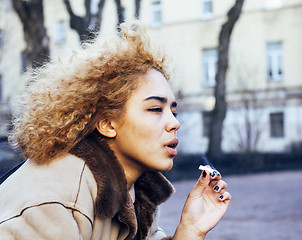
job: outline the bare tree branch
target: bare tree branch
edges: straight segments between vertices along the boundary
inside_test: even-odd
[[[85,0],[85,16],[81,17],[74,14],[72,7],[69,0],[64,0],[64,3],[68,12],[70,16],[70,27],[75,30],[78,34],[81,42],[83,42],[95,36],[94,33],[100,29],[102,18],[102,13],[105,2],[105,0],[100,0],[100,1],[98,5],[98,11],[96,15],[97,16],[93,16],[91,12],[91,0]]]
[[[98,3],[98,7],[99,11],[98,10],[96,25],[97,23],[96,29],[97,29],[99,30],[101,25],[102,19],[102,15],[105,2],[105,0],[100,0],[99,5]]]
[[[121,1],[119,0],[115,0],[117,9],[117,13],[118,19],[117,27],[118,31],[120,28],[120,24],[125,21],[124,16],[124,9],[121,4]]]

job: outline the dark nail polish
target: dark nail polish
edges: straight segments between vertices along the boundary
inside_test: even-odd
[[[219,190],[219,186],[215,186],[214,190],[218,191]]]
[[[205,178],[207,174],[208,173],[204,170],[203,169],[202,177]]]
[[[223,199],[224,196],[222,195],[218,198]]]
[[[210,174],[211,177],[214,177],[215,175],[215,173]]]

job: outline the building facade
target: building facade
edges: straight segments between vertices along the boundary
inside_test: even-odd
[[[241,15],[234,28],[231,38],[229,56],[229,66],[226,78],[228,111],[224,122],[222,147],[224,151],[267,151],[279,152],[290,151],[302,141],[302,70],[300,65],[302,59],[302,0],[245,0]],[[208,143],[208,125],[210,120],[209,113],[213,109],[215,101],[213,95],[217,65],[218,36],[222,25],[227,19],[226,14],[236,1],[233,0],[141,0],[140,18],[164,44],[173,61],[174,73],[171,83],[179,102],[179,119],[182,125],[179,133],[181,140],[179,150],[185,153],[198,153],[206,151]],[[2,0],[0,4],[0,90],[2,112],[6,111],[13,96],[24,89],[23,77],[26,73],[23,62],[25,45],[23,38],[22,26],[10,3],[10,0]],[[50,40],[51,58],[55,59],[61,56],[67,56],[79,43],[79,37],[69,26],[69,16],[62,0],[44,0],[45,23]],[[106,0],[103,12],[102,34],[112,33],[116,29],[117,18],[115,0]],[[125,0],[122,2],[124,18],[128,21],[135,19],[135,1]],[[76,14],[83,15],[85,11],[83,1],[70,0]],[[92,0],[91,11],[95,11],[98,0]],[[2,135],[6,129],[2,127]]]

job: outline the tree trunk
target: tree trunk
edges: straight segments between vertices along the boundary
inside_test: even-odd
[[[99,31],[101,25],[103,8],[105,3],[105,0],[100,0],[100,1],[98,5],[98,11],[96,15],[91,14],[91,0],[85,0],[85,8],[86,12],[84,17],[82,17],[75,15],[72,8],[69,0],[64,0],[64,3],[69,14],[70,18],[70,27],[75,30],[78,34],[81,42],[85,42],[86,40],[91,39],[95,37],[95,33]]]
[[[227,108],[225,88],[226,84],[225,85],[226,74],[228,66],[228,56],[230,39],[233,28],[236,22],[239,18],[244,0],[236,0],[235,4],[229,11],[227,15],[228,17],[227,21],[223,24],[219,36],[218,59],[218,67],[216,76],[215,95],[216,102],[213,110],[211,116],[211,121],[209,135],[209,144],[207,153],[209,157],[216,158],[222,155],[222,151],[221,146],[222,136],[223,122],[226,114]]]
[[[12,4],[20,19],[23,25],[24,35],[26,43],[27,63],[26,65],[34,68],[42,65],[49,60],[49,54],[50,56],[49,47],[49,38],[47,35],[46,29],[44,26],[43,1],[44,0],[34,0],[28,1],[12,0]]]

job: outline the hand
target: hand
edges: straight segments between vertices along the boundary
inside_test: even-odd
[[[221,176],[216,175],[212,177],[205,169],[201,175],[193,189],[190,193],[187,199],[181,215],[181,220],[173,238],[174,239],[204,239],[207,233],[213,228],[214,228],[224,215],[229,205],[231,199],[231,195],[226,191],[227,184],[221,180]]]

